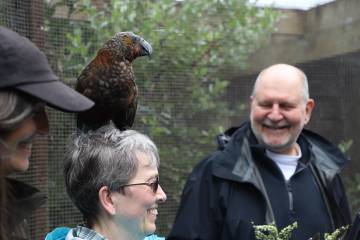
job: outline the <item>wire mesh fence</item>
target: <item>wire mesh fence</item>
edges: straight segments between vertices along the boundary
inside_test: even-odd
[[[360,129],[360,123],[354,122],[354,118],[359,120],[359,111],[355,102],[359,100],[357,90],[360,86],[357,80],[359,75],[359,54],[355,53],[340,57],[339,56],[301,64],[298,65],[308,74],[311,95],[315,98],[317,105],[315,112],[309,127],[327,137],[335,143],[339,143],[343,140],[355,139]],[[74,226],[82,221],[80,214],[68,198],[64,186],[62,171],[64,151],[71,135],[75,130],[75,118],[73,114],[63,113],[49,108],[50,134],[49,138],[41,138],[36,142],[29,171],[16,177],[37,187],[48,195],[47,204],[37,211],[30,221],[32,239],[42,239],[46,233],[55,227],[62,226]],[[64,71],[64,63],[56,59],[63,51],[69,27],[67,16],[68,10],[61,8],[48,8],[42,0],[0,0],[0,25],[8,27],[29,38],[46,53],[53,68],[61,78],[66,78],[69,85],[73,85],[78,72],[69,70]],[[160,152],[161,161],[160,174],[162,184],[168,196],[167,202],[159,207],[158,235],[166,235],[169,231],[176,213],[183,184],[192,167],[200,160],[199,156],[188,155],[180,149],[175,149],[171,155],[164,155]],[[140,78],[145,76],[149,78],[152,85],[139,85],[140,101],[157,102],[157,107],[162,108],[161,103],[165,101],[178,103],[172,111],[180,113],[188,111],[181,103],[183,99],[188,97],[186,82],[182,80],[188,77],[187,66],[176,69],[166,69],[164,74],[168,79],[169,84],[164,85],[157,81],[158,77],[151,69],[145,69],[146,73],[139,71],[135,74]],[[245,75],[239,76],[235,73],[224,70],[221,74],[232,80],[229,85],[225,99],[230,108],[238,108],[241,104],[240,111],[234,116],[224,120],[226,125],[238,124],[243,120],[247,119],[247,111],[246,103],[250,94],[255,75]],[[191,136],[187,139],[179,138],[181,131],[171,135],[156,139],[156,144],[164,149],[168,146],[181,145],[188,149],[193,147],[196,136]],[[210,115],[199,115],[191,119],[179,116],[172,124],[188,124],[189,128],[197,128],[207,121],[218,121]],[[138,130],[153,137],[147,125],[140,121],[142,117],[151,116],[152,112],[145,108],[140,104],[139,111],[134,129]],[[207,142],[197,147],[200,152],[209,152],[216,148],[214,142]],[[356,163],[351,163],[353,168],[345,173],[349,176],[353,176],[358,168]],[[358,149],[353,148],[348,151],[351,156],[358,156]],[[51,18],[51,33],[45,30],[50,16]],[[180,155],[189,161],[179,161]],[[164,93],[171,98],[164,98]],[[355,208],[359,206],[354,204]]]

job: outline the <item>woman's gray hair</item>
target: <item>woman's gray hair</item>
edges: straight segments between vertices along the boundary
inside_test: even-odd
[[[0,132],[13,130],[15,128],[25,119],[32,113],[33,109],[34,101],[19,92],[10,90],[0,90]]]
[[[107,125],[97,130],[84,134],[78,134],[71,143],[65,162],[64,171],[65,183],[68,194],[74,203],[81,212],[87,225],[92,226],[99,214],[99,202],[98,193],[101,187],[108,186],[111,191],[122,191],[120,186],[129,182],[135,175],[137,171],[139,159],[137,154],[143,153],[150,157],[150,164],[157,167],[159,166],[159,157],[156,145],[145,135],[133,130],[120,131],[112,125]]]

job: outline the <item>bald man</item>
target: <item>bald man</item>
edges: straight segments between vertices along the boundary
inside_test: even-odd
[[[291,240],[306,240],[318,233],[332,232],[337,228],[351,223],[351,216],[346,196],[339,173],[348,159],[339,149],[321,136],[303,128],[309,121],[316,102],[309,97],[308,81],[304,72],[293,66],[285,64],[277,64],[264,69],[256,79],[250,99],[250,121],[243,123],[239,128],[231,128],[218,137],[219,149],[208,156],[197,165],[189,177],[183,192],[180,206],[171,232],[168,239],[226,240],[230,239],[245,240],[255,239],[253,225],[258,225],[275,223],[279,230],[297,221],[298,227],[293,232]]]

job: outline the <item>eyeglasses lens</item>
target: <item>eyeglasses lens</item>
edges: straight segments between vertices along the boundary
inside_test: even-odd
[[[155,182],[151,183],[151,187],[154,193],[156,193],[159,185],[159,178],[157,178]]]

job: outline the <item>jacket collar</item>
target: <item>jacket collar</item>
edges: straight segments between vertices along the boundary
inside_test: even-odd
[[[247,122],[236,129],[232,129],[229,131],[233,134],[226,139],[228,140],[223,142],[227,144],[225,144],[219,154],[221,157],[214,158],[214,162],[212,170],[214,176],[232,181],[243,182],[247,182],[255,186],[263,195],[266,203],[267,209],[265,217],[267,223],[276,222],[270,201],[267,196],[266,189],[260,174],[253,160],[251,150],[251,146],[257,143],[250,129],[250,124]]]
[[[240,126],[228,129],[224,134],[217,136],[218,147],[221,152],[221,157],[216,159],[214,164],[213,173],[218,177],[230,180],[244,182],[249,182],[257,186],[257,171],[252,156],[251,147],[257,147],[262,148],[262,146],[258,145],[254,135],[251,130],[250,123],[246,122]],[[339,173],[349,159],[335,146],[327,140],[314,132],[304,129],[301,134],[300,137],[307,141],[310,149],[311,159],[310,161],[321,171],[323,171],[327,179],[331,179],[338,173]]]
[[[15,226],[34,213],[34,211],[40,207],[41,205],[45,203],[47,197],[37,189],[29,185],[15,179],[10,178],[6,178],[6,182],[9,194],[8,195],[8,203],[7,207],[9,215],[9,226]]]
[[[255,170],[256,172],[255,164],[252,158],[251,148],[249,140],[251,140],[251,131],[248,122],[239,127],[228,129],[224,134],[217,136],[219,147],[221,157],[215,159],[213,170],[214,175],[218,177],[223,178],[230,180],[244,182],[250,182],[254,184]]]
[[[350,159],[337,147],[327,140],[319,135],[308,130],[303,130],[302,134],[308,142],[311,148],[311,160],[318,169],[324,173],[327,179],[331,179],[337,174],[339,174],[345,165]]]

